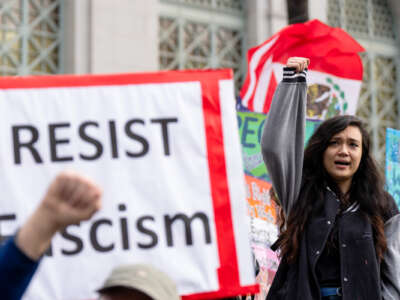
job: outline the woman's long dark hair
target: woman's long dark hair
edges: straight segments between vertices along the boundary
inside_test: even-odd
[[[384,181],[377,165],[370,152],[370,137],[361,121],[355,116],[337,116],[327,120],[320,125],[307,144],[304,155],[302,183],[299,198],[285,222],[286,229],[281,232],[277,243],[281,251],[281,257],[284,257],[289,264],[295,262],[298,256],[300,241],[305,230],[306,224],[313,211],[313,207],[318,203],[323,203],[325,191],[325,187],[328,186],[343,200],[345,200],[345,195],[343,195],[338,187],[328,174],[323,166],[323,155],[332,136],[344,130],[349,126],[353,126],[358,127],[362,135],[362,155],[359,167],[352,179],[352,184],[348,193],[348,200],[359,202],[361,212],[369,219],[372,225],[376,253],[379,260],[382,259],[386,246],[386,241],[384,233],[384,220],[390,211],[389,198],[388,194],[384,191]]]

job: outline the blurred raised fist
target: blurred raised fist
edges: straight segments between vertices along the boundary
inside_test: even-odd
[[[309,63],[310,63],[310,59],[302,57],[290,57],[287,62],[286,66],[288,67],[295,68],[297,72],[301,72],[308,67]]]
[[[101,207],[101,199],[102,191],[96,184],[89,179],[77,173],[70,171],[64,171],[59,174],[51,183],[43,199],[33,213],[26,222],[20,229],[16,237],[16,243],[20,250],[33,260],[37,260],[46,250],[50,246],[51,240],[57,231],[64,229],[67,225],[77,224],[82,221],[90,219]]]
[[[101,200],[102,190],[92,181],[90,179],[71,171],[64,171],[57,176],[50,185],[45,196],[40,204],[39,209],[42,209],[49,214],[49,220],[54,227],[59,230],[71,224],[76,224],[82,221],[90,219],[93,214],[101,208]]]

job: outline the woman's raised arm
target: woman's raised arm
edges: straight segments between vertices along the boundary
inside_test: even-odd
[[[261,144],[263,157],[271,178],[273,186],[284,211],[286,215],[288,215],[298,196],[301,184],[304,149],[304,139],[306,108],[306,94],[307,90],[306,77],[306,73],[309,62],[309,58],[293,57],[288,60],[287,65],[283,71],[283,79],[276,89],[269,113],[268,113],[261,140]]]

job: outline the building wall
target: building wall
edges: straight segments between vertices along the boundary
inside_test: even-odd
[[[389,4],[391,8],[391,11],[393,15],[394,22],[396,35],[397,35],[398,49],[400,49],[400,8],[400,1],[396,0],[388,0]]]
[[[64,72],[68,74],[83,74],[90,73],[90,44],[91,46],[90,37],[90,19],[91,15],[90,6],[90,0],[70,0],[65,2],[64,11],[64,31],[64,57],[61,58],[64,60]]]
[[[60,59],[63,55],[64,43],[62,31],[62,13],[64,4],[63,0],[38,1],[22,0],[4,0],[0,2],[0,18],[1,22],[0,37],[0,76],[29,75],[39,75],[59,73],[63,72],[63,65]]]
[[[323,22],[326,23],[328,22],[327,18],[328,0],[308,0],[309,4],[309,19],[318,19]]]
[[[114,1],[104,0],[67,0],[64,15],[65,27],[65,73],[73,73],[77,74],[88,73],[109,73],[153,71],[158,69],[158,20],[157,16],[158,6],[158,0],[118,0]]]
[[[65,2],[64,13],[64,72],[76,74],[93,73],[126,72],[155,70],[159,69],[159,16],[161,12],[162,5],[159,0],[117,0],[118,6],[115,1],[103,0],[69,0]],[[246,5],[245,48],[243,52],[246,53],[247,49],[263,42],[270,36],[287,25],[286,1],[280,0],[253,0],[244,2]]]

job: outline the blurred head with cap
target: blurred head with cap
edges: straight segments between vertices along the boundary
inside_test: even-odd
[[[100,300],[129,300],[133,299],[138,300],[177,300],[181,299],[177,291],[175,283],[164,273],[149,265],[139,264],[135,264],[133,265],[124,265],[114,268],[109,276],[105,281],[102,287],[97,291],[100,295]]]

